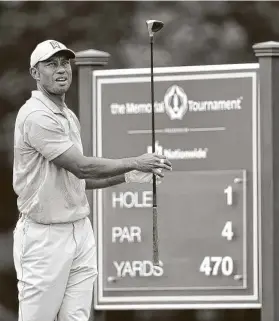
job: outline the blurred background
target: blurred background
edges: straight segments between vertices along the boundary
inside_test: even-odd
[[[156,40],[154,55],[155,67],[256,62],[252,47],[254,43],[271,40],[279,41],[279,1],[251,1],[247,2],[241,1],[132,1],[69,1],[0,1],[0,198],[0,321],[17,321],[17,296],[16,279],[12,257],[12,234],[18,216],[15,196],[12,185],[13,145],[13,134],[15,118],[18,110],[29,97],[31,92],[35,87],[28,70],[30,54],[38,42],[48,39],[54,39],[64,43],[75,51],[85,50],[90,48],[109,52],[111,56],[107,69],[148,67],[150,62],[149,41],[145,23],[146,19],[156,19],[165,21],[165,27]],[[259,311],[250,310],[218,311],[145,311],[107,312],[101,316],[97,313],[96,318],[104,318],[108,321],[121,320],[175,320],[202,321],[259,320]],[[77,70],[73,64],[73,83],[67,98],[67,105],[78,114]]]

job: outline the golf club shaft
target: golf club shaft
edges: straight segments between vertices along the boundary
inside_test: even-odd
[[[159,264],[159,260],[158,239],[158,233],[157,214],[158,214],[157,209],[157,198],[156,181],[156,177],[154,173],[153,176],[153,261],[154,265],[158,265]],[[151,95],[152,117],[152,152],[155,153],[155,121],[154,100],[154,84],[153,63],[153,37],[154,36],[150,37],[151,55]]]

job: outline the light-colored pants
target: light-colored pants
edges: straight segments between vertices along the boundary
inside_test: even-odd
[[[97,276],[96,257],[96,246],[93,231],[89,218],[82,219],[73,223],[53,224],[47,225],[35,223],[25,216],[18,220],[14,233],[14,249],[13,253],[18,282],[19,314],[19,321],[88,321],[91,309],[92,299],[93,284]]]

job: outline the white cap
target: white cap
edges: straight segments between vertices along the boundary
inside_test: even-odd
[[[53,40],[46,40],[46,41],[39,43],[36,47],[32,53],[30,57],[30,67],[34,67],[38,62],[46,60],[50,57],[56,53],[60,51],[64,51],[68,52],[70,58],[75,58],[75,54],[73,50],[68,49],[65,45],[57,41]]]

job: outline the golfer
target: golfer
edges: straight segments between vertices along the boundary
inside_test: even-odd
[[[109,159],[84,156],[80,134],[80,125],[76,115],[65,105],[65,94],[71,85],[72,75],[70,59],[75,58],[75,53],[59,42],[50,39],[37,45],[30,57],[30,73],[36,82],[37,89],[20,109],[16,119],[14,141],[14,154],[13,187],[18,197],[17,202],[20,215],[14,233],[14,261],[18,281],[19,321],[87,321],[90,315],[93,285],[97,275],[96,256],[96,246],[92,228],[89,218],[90,210],[85,191],[87,189],[103,188],[126,182],[151,182],[153,173],[158,177],[163,177],[162,169],[171,170],[171,164],[163,155],[147,154],[136,157],[117,159]]]

